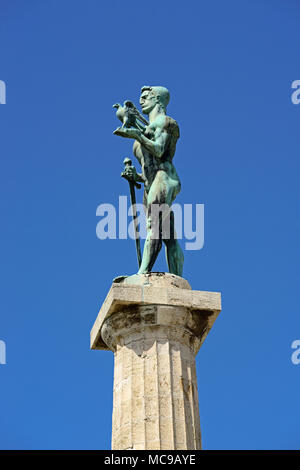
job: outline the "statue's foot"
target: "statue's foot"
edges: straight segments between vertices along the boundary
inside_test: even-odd
[[[144,270],[140,270],[136,273],[137,275],[144,274],[150,274],[151,272],[152,271]]]

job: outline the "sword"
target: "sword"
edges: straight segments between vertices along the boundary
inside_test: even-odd
[[[132,215],[134,224],[135,236],[136,252],[137,254],[138,266],[140,269],[142,259],[141,254],[140,240],[139,231],[138,220],[137,215],[136,206],[135,187],[139,189],[142,188],[140,184],[136,182],[131,180],[125,173],[126,169],[132,166],[132,162],[129,158],[125,158],[123,162],[125,166],[124,170],[125,171],[121,173],[121,176],[125,178],[128,181],[130,189],[130,193],[132,209]]]

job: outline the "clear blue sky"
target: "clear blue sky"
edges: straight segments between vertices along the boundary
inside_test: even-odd
[[[0,449],[110,449],[112,399],[113,353],[89,350],[89,332],[114,277],[137,270],[133,240],[101,241],[96,237],[96,207],[103,202],[115,204],[129,190],[121,175],[123,157],[130,155],[132,143],[112,135],[117,123],[111,104],[128,98],[137,103],[141,85],[166,85],[172,93],[168,113],[179,121],[181,133],[174,162],[183,182],[178,203],[205,203],[205,245],[201,251],[186,251],[184,275],[196,290],[222,291],[223,309],[197,358],[201,425],[204,449],[300,449],[299,422],[300,365],[291,364],[291,342],[300,338],[299,301],[299,135],[300,107],[291,103],[291,83],[299,78],[300,6],[296,0],[215,0],[178,2],[168,0],[162,2],[78,0],[0,0],[0,79],[7,83],[7,105],[0,105],[1,140],[0,197],[1,223],[1,256],[0,337],[7,345],[7,365],[0,365]],[[163,252],[155,269],[166,270]]]

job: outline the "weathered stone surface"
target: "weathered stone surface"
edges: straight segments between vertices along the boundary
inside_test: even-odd
[[[201,441],[195,357],[221,308],[220,301],[220,294],[190,290],[189,284],[184,280],[176,279],[177,286],[183,287],[174,287],[173,275],[158,276],[155,272],[142,279],[137,279],[138,285],[123,282],[113,285],[100,311],[91,333],[91,348],[96,349],[105,349],[114,351],[115,356],[112,449],[137,449],[166,450],[201,449]],[[158,286],[161,277],[162,287]]]
[[[122,282],[123,285],[150,285],[162,288],[165,287],[176,287],[184,289],[191,289],[191,287],[187,280],[181,277],[174,274],[158,272],[154,272],[150,273],[141,275],[137,274],[124,278]]]
[[[100,310],[91,332],[91,349],[109,349],[103,341],[101,337],[101,328],[105,319],[116,312],[124,311],[135,306],[148,305],[165,305],[183,307],[190,309],[194,317],[199,316],[199,320],[207,324],[207,334],[212,326],[221,309],[221,294],[216,292],[192,291],[187,281],[177,276],[167,273],[152,273],[144,275],[137,275],[126,278],[121,283],[113,283],[111,288]],[[185,286],[184,288],[174,287],[175,284]],[[136,283],[130,283],[135,279]],[[162,287],[158,287],[161,282]],[[201,340],[203,342],[206,336]]]

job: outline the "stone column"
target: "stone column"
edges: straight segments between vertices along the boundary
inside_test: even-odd
[[[164,273],[153,273],[145,275],[135,275],[113,284],[101,309],[91,332],[91,349],[102,349],[114,351],[115,360],[112,437],[112,449],[125,450],[129,449],[142,450],[192,450],[201,449],[201,441],[195,357],[221,309],[220,293],[192,291],[187,281],[175,275]]]

